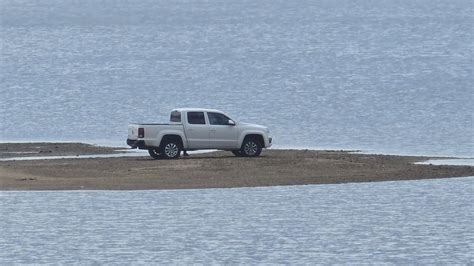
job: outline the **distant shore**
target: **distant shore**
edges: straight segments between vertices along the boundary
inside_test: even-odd
[[[259,158],[240,158],[223,151],[191,155],[175,160],[155,160],[148,156],[138,157],[129,156],[112,158],[75,158],[48,160],[0,161],[0,190],[125,190],[170,189],[219,188],[319,184],[330,184],[354,182],[367,182],[474,176],[474,166],[447,166],[421,165],[413,163],[437,158],[433,157],[354,154],[346,151],[276,150],[265,150]],[[0,143],[0,159],[19,157],[76,156],[106,154],[116,154],[124,148],[102,147],[79,143]]]

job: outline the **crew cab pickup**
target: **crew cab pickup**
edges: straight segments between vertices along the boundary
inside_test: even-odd
[[[181,151],[188,151],[206,149],[214,149],[230,151],[236,156],[254,157],[259,156],[263,148],[269,148],[272,144],[272,139],[268,128],[263,126],[248,123],[238,122],[221,111],[210,109],[181,108],[172,110],[170,117],[170,123],[166,124],[130,124],[128,127],[128,135],[127,144],[132,148],[147,149],[151,157],[156,158],[174,159],[179,157]]]

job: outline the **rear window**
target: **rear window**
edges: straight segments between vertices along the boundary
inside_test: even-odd
[[[187,115],[188,123],[191,124],[205,124],[204,112],[188,112]]]
[[[177,111],[173,111],[172,113],[171,111],[170,122],[181,122],[181,112]]]

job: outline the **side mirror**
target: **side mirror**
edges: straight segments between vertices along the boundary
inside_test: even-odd
[[[228,125],[235,126],[236,125],[234,121],[229,119],[228,121]]]

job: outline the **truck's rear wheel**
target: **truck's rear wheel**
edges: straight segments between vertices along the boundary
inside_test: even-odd
[[[175,159],[179,157],[181,152],[181,147],[180,143],[174,140],[167,140],[169,141],[164,141],[160,147],[160,153],[162,158],[167,159]]]
[[[257,140],[253,138],[247,138],[249,139],[245,139],[243,143],[240,151],[243,156],[250,157],[254,157],[259,156],[262,150],[262,144]]]
[[[148,149],[148,151],[149,155],[155,159],[160,159],[161,157],[160,153],[158,148],[152,148]]]

